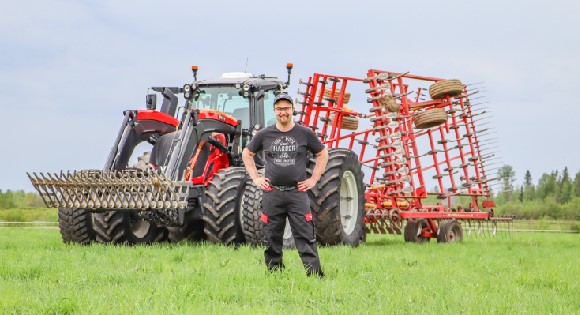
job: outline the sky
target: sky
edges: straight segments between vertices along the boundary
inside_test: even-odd
[[[580,170],[580,105],[575,98],[580,70],[580,4],[576,1],[341,1],[145,1],[141,0],[109,1],[20,0],[4,1],[0,29],[0,122],[4,142],[0,146],[0,189],[21,189],[33,191],[25,172],[94,169],[102,169],[121,122],[123,109],[144,109],[145,96],[150,86],[181,86],[192,81],[191,65],[199,65],[199,79],[218,78],[223,72],[242,71],[286,77],[286,62],[295,63],[289,93],[296,93],[299,78],[306,79],[315,72],[363,78],[369,68],[444,78],[459,78],[465,83],[483,82],[487,106],[493,116],[490,120],[497,143],[497,154],[501,162],[513,166],[519,185],[527,169],[536,183],[541,174],[568,167],[572,175]]]

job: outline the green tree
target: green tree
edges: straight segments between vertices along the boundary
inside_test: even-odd
[[[560,195],[560,203],[562,204],[566,204],[570,202],[574,197],[575,192],[574,191],[574,185],[569,181],[567,181],[563,183],[563,184]]]
[[[529,170],[527,170],[524,179],[524,186],[523,184],[524,192],[524,200],[527,201],[531,201],[535,199],[535,193],[536,189],[534,185],[533,186],[533,182],[531,174]]]
[[[501,190],[500,194],[502,194],[503,199],[505,202],[509,202],[514,188],[513,184],[515,180],[515,172],[512,166],[506,164],[498,169],[498,177],[500,181],[501,185]]]
[[[580,197],[580,170],[575,176],[575,196]]]
[[[548,197],[555,197],[557,188],[557,172],[553,172],[549,174],[543,173],[538,183],[537,190],[536,189],[537,199],[544,201]]]

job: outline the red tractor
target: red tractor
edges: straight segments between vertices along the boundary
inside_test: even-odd
[[[63,240],[67,242],[88,243],[94,241],[106,243],[148,243],[168,240],[177,241],[184,238],[195,240],[207,238],[211,241],[224,243],[245,242],[245,237],[241,226],[243,197],[248,178],[241,157],[241,151],[255,132],[276,120],[272,109],[274,97],[288,86],[292,65],[287,64],[288,81],[262,75],[256,77],[246,73],[227,73],[217,80],[197,81],[197,67],[193,67],[194,82],[179,88],[152,88],[163,97],[161,109],[156,108],[157,93],[146,97],[146,110],[125,110],[123,122],[103,170],[91,170],[28,175],[48,207],[58,207],[59,225]],[[149,142],[149,148],[136,164],[130,166],[130,161],[138,152],[136,147]],[[185,103],[179,107],[176,94],[183,94]],[[263,156],[256,155],[257,166],[264,167]],[[259,207],[259,203],[248,199],[251,208]],[[249,221],[246,227],[255,223]]]

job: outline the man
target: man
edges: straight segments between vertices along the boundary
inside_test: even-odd
[[[287,94],[279,94],[274,101],[274,109],[276,116],[276,124],[265,128],[257,133],[247,145],[242,154],[243,160],[247,170],[255,185],[264,190],[263,197],[263,212],[261,217],[264,224],[267,247],[265,251],[265,263],[270,270],[284,269],[282,261],[283,233],[287,217],[288,218],[299,254],[309,276],[314,275],[320,277],[324,276],[317,251],[315,230],[307,191],[315,186],[326,166],[328,159],[328,151],[313,132],[308,128],[296,124],[293,120],[294,105],[291,97]],[[259,150],[264,150],[266,160],[265,177],[259,176],[253,157]],[[307,179],[306,164],[308,159],[307,150],[314,153],[318,158],[311,177]]]

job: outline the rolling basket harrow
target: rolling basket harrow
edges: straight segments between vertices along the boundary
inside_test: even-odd
[[[397,234],[403,234],[406,242],[424,242],[434,238],[441,242],[457,241],[463,238],[462,221],[467,227],[467,234],[479,235],[489,233],[495,236],[497,232],[511,229],[513,217],[494,217],[495,204],[490,198],[494,180],[491,176],[494,154],[488,152],[492,144],[486,136],[489,132],[481,121],[488,111],[479,104],[471,103],[478,98],[479,89],[471,90],[459,80],[448,80],[380,70],[370,69],[365,78],[357,78],[314,73],[307,82],[299,81],[307,87],[304,92],[298,92],[302,97],[301,110],[297,112],[300,123],[311,128],[329,148],[347,148],[358,153],[360,162],[370,177],[365,194],[366,232]],[[367,101],[370,105],[367,112],[358,112],[345,106],[351,100],[351,95],[347,90],[350,85],[360,83],[366,84]],[[506,225],[507,229],[498,230],[498,222]],[[458,200],[468,200],[466,205],[457,205]],[[403,229],[403,220],[408,221]]]

